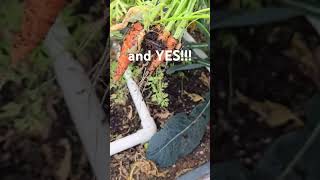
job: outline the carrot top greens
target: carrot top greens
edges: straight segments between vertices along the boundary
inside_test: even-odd
[[[173,35],[174,38],[180,41],[185,31],[191,22],[195,21],[199,19],[210,19],[210,9],[203,5],[204,0],[200,1],[194,0],[167,0],[163,1],[153,0],[138,0],[134,1],[130,0],[112,0],[110,7],[110,17],[111,25],[114,25],[122,21],[123,25],[121,26],[126,26],[128,22],[134,22],[138,21],[143,24],[145,30],[149,30],[150,26],[159,24],[165,27],[163,31],[169,34]],[[136,9],[134,11],[130,11],[130,8]]]

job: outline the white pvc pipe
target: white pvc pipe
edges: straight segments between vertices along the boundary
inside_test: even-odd
[[[139,130],[133,134],[129,135],[125,137],[114,141],[110,143],[110,156],[111,156],[125,150],[135,146],[141,144],[145,143],[150,140],[152,136],[156,133],[157,129],[156,125],[143,99],[142,95],[138,86],[131,77],[131,73],[129,69],[124,73],[129,91],[134,103],[141,121],[141,123],[142,129]]]
[[[66,102],[69,111],[78,133],[84,146],[89,161],[97,180],[106,180],[108,176],[108,159],[106,155],[108,153],[108,149],[106,141],[108,140],[107,125],[105,121],[105,113],[100,105],[99,100],[95,93],[94,89],[91,89],[92,85],[86,73],[80,63],[73,58],[73,57],[65,48],[66,41],[71,37],[61,18],[58,18],[54,25],[51,28],[44,42],[48,54],[53,61],[54,69],[57,81],[63,93],[65,102]]]
[[[208,56],[205,52],[198,48],[195,48],[191,50],[201,59],[207,59],[208,57]],[[196,40],[187,32],[185,32],[183,36],[183,39],[188,42],[191,43],[196,43]],[[210,72],[210,68],[208,67],[206,67],[209,72]]]

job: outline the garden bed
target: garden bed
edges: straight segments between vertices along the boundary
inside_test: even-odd
[[[137,130],[141,128],[140,125],[140,120],[134,105],[131,99],[130,98],[126,105],[121,105],[111,104],[110,117],[110,141],[115,141],[113,140],[118,139],[121,137],[135,133]]]
[[[200,48],[208,50],[208,41],[204,36],[210,36],[208,31],[209,7],[209,1],[182,1],[178,0],[161,2],[155,1],[129,1],[113,0],[110,7],[111,32],[110,81],[110,100],[112,117],[110,122],[113,141],[111,145],[124,146],[111,151],[111,179],[173,179],[209,161],[210,157],[210,142],[209,113],[210,101],[208,97],[210,76],[206,68],[210,67],[207,57],[186,54]],[[196,36],[196,42],[183,41],[184,34],[188,31]],[[169,62],[172,56],[183,59],[178,62]],[[169,51],[176,51],[178,55],[166,56]],[[186,58],[193,59],[188,62],[183,62]],[[198,63],[200,58],[204,64]],[[144,125],[148,122],[150,126]]]
[[[205,68],[194,71],[184,71],[183,76],[179,75],[166,76],[163,81],[168,82],[168,87],[166,90],[169,96],[169,103],[168,108],[162,108],[152,103],[147,103],[151,101],[148,99],[147,94],[150,94],[148,89],[143,93],[152,116],[153,117],[158,128],[162,127],[172,115],[182,112],[189,112],[200,102],[199,98],[209,91],[208,83],[209,75],[208,71]],[[189,171],[210,160],[210,128],[208,123],[206,132],[199,146],[192,153],[181,159],[171,166],[166,168],[160,168],[156,166],[152,167],[158,169],[159,174],[145,173],[141,172],[133,174],[135,178],[148,179],[152,178],[155,179],[173,179]],[[118,105],[111,102],[111,113],[114,109],[118,114],[110,119],[111,127],[111,139],[115,136],[123,137],[134,132],[140,128],[140,122],[139,117],[135,110],[131,99],[129,98],[126,105]],[[145,154],[146,152],[145,146],[141,145],[111,156],[111,179],[125,179],[129,176],[132,169],[132,165],[140,161],[144,162],[144,166],[148,166],[149,161],[147,159]],[[116,126],[122,128],[120,129],[114,128],[112,125],[113,122],[117,124]],[[182,92],[189,92],[189,97],[188,94]],[[192,92],[194,96],[191,96]]]

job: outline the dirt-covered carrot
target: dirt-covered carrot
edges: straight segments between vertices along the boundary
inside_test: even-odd
[[[149,67],[148,66],[148,70],[149,74],[152,74],[155,70],[156,68],[160,66],[161,63],[165,62],[165,53],[162,53],[160,57],[156,56],[153,58],[151,63]],[[169,36],[166,41],[166,50],[174,50],[176,46],[178,43],[178,42],[173,36]]]
[[[136,22],[136,24],[135,22],[126,36],[125,36],[121,49],[115,74],[114,75],[114,80],[117,81],[119,80],[126,70],[131,62],[129,59],[128,54],[129,53],[135,53],[139,51],[140,50],[140,46],[145,34],[143,27],[140,22]]]
[[[162,32],[163,33],[159,33],[158,40],[166,44],[166,50],[174,50],[179,43],[183,33],[181,32],[173,34],[171,33],[173,29],[176,24],[180,24],[175,20],[173,20],[168,22]],[[186,12],[191,12],[195,4],[196,0],[186,1],[179,2],[179,1],[174,0],[170,6],[168,10],[168,11],[164,17],[164,19],[171,17],[169,16],[173,16],[177,17],[180,16]],[[157,67],[159,67],[161,63],[165,62],[165,53],[163,53],[160,57],[156,57],[152,60],[151,64],[148,69],[149,74],[153,73]],[[188,27],[187,26],[186,24],[184,28]],[[178,27],[182,27],[180,26],[178,25]]]
[[[126,27],[129,22],[134,22],[139,21],[144,25],[144,29],[148,32],[154,31],[158,34],[157,39],[153,40],[147,39],[144,50],[148,50],[148,46],[150,46],[153,51],[153,46],[159,46],[155,49],[160,48],[166,51],[177,49],[181,49],[181,42],[182,36],[186,30],[190,22],[203,18],[209,18],[208,12],[209,8],[201,10],[195,11],[197,0],[165,0],[160,3],[156,1],[141,1],[138,6],[131,7],[126,14],[122,22],[111,27],[111,31],[117,31],[122,29]],[[127,54],[125,49],[131,48],[124,43],[122,48],[121,53],[119,60],[119,66],[114,77],[115,80],[118,80],[122,75],[130,62]],[[148,69],[148,74],[152,74],[159,65],[165,61],[166,53],[162,53],[159,58],[157,54],[153,54],[152,61]],[[127,39],[124,41],[130,41],[134,42],[129,34]],[[153,29],[153,30],[149,27],[157,27]],[[149,45],[150,43],[151,41],[153,45]]]
[[[24,12],[22,22],[21,31],[15,37],[13,46],[11,52],[11,59],[13,64],[15,64],[26,57],[45,37],[60,11],[62,10],[67,2],[67,0],[24,0]]]

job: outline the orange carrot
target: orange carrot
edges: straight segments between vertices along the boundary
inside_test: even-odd
[[[40,42],[44,39],[50,28],[54,22],[59,13],[64,7],[67,0],[24,0],[24,13],[22,21],[21,32],[16,35],[14,41],[13,46],[11,52],[11,59],[13,64],[15,64],[26,57],[34,48],[38,46]]]
[[[170,32],[166,31],[164,31],[164,32],[159,34],[158,39],[159,40],[163,42],[166,42],[169,36],[170,36]]]
[[[171,36],[170,36],[167,41],[166,46],[167,44],[167,48],[168,50],[172,50],[176,47],[177,43],[177,40],[175,39]]]
[[[128,53],[134,53],[140,50],[140,44],[144,36],[144,30],[142,25],[138,22],[134,24],[133,25],[129,32],[124,39],[121,49],[120,56],[118,60],[118,62],[116,70],[114,77],[114,80],[117,81],[119,80],[126,70],[128,66],[131,62],[128,57]]]
[[[152,74],[158,66],[165,61],[165,53],[162,53],[160,57],[156,56],[153,58],[151,63],[148,69],[149,74]],[[166,41],[166,50],[174,50],[178,42],[177,41],[173,36],[169,36]],[[161,37],[163,37],[167,36],[165,35],[163,36]]]

